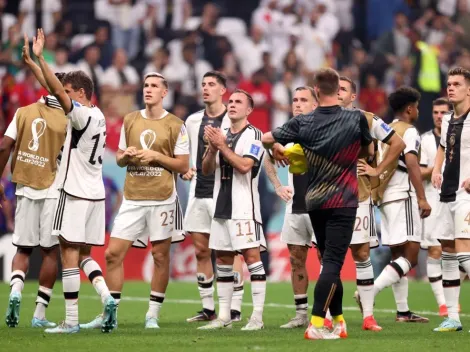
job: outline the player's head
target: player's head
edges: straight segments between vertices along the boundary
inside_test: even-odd
[[[248,115],[252,112],[254,107],[254,103],[253,99],[249,93],[240,89],[236,89],[231,95],[228,102],[228,115],[231,121],[236,122],[245,119],[247,119]]]
[[[293,115],[296,116],[302,114],[307,114],[315,110],[318,105],[318,100],[316,96],[315,92],[313,88],[308,86],[302,86],[295,89],[294,95],[292,101],[292,107]]]
[[[340,76],[339,84],[338,97],[341,106],[347,108],[352,108],[352,103],[356,100],[356,96],[357,88],[355,82],[348,77],[344,76]]]
[[[210,71],[205,73],[203,77],[202,85],[203,95],[203,100],[205,104],[211,104],[219,102],[222,103],[222,98],[226,91],[226,77],[221,73],[217,71]]]
[[[447,88],[447,93],[449,101],[454,105],[458,104],[470,98],[470,71],[461,67],[457,67],[452,69],[448,71]]]
[[[66,74],[62,79],[62,83],[66,92],[72,100],[74,100],[82,104],[86,104],[92,99],[93,91],[93,83],[91,79],[83,71],[79,70],[80,71],[72,71]]]
[[[405,86],[399,88],[394,92],[389,95],[389,103],[392,110],[395,115],[405,117],[411,122],[415,122],[417,120],[419,113],[418,107],[419,101],[421,97],[420,93],[416,89],[409,87]]]
[[[66,74],[67,73],[61,72],[56,72],[55,75],[60,82],[63,83],[63,80]]]
[[[157,105],[162,103],[163,98],[167,95],[168,91],[168,83],[164,77],[164,76],[156,72],[151,72],[144,75],[143,91],[144,103],[147,105]]]
[[[439,98],[433,101],[433,107],[432,114],[433,118],[434,126],[439,129],[441,128],[442,120],[443,116],[451,110],[452,110],[452,106],[449,101],[445,98]]]
[[[320,100],[322,96],[336,97],[338,93],[339,89],[339,74],[334,70],[330,68],[324,68],[317,71],[314,77],[314,86],[315,92]]]

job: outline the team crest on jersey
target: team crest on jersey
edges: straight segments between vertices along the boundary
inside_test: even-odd
[[[147,129],[142,132],[140,136],[140,142],[143,149],[146,150],[150,149],[154,143],[156,139],[156,134],[153,130],[149,129]]]
[[[28,149],[32,151],[37,151],[39,148],[39,141],[40,137],[44,134],[47,125],[46,121],[42,118],[38,117],[38,118],[34,119],[31,126],[32,134],[32,138],[29,143],[28,145]]]
[[[456,137],[455,134],[451,134],[453,135],[450,135],[449,142],[451,147],[453,147],[454,146],[456,141]]]

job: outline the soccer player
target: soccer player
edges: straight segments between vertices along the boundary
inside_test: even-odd
[[[81,71],[69,72],[63,79],[63,84],[57,79],[44,59],[43,52],[45,37],[42,29],[38,29],[37,37],[34,38],[33,50],[39,61],[39,65],[47,85],[62,107],[68,118],[67,131],[57,184],[60,193],[54,214],[53,234],[59,237],[63,269],[62,274],[63,289],[66,306],[65,320],[55,328],[46,329],[45,333],[75,333],[79,331],[78,316],[78,294],[80,286],[79,266],[83,269],[101,298],[104,307],[103,332],[111,332],[116,325],[116,304],[105,283],[100,267],[90,256],[92,246],[103,246],[105,238],[105,197],[102,176],[102,157],[104,150],[106,129],[104,116],[99,109],[90,103],[93,91],[93,84],[90,78]]]
[[[233,269],[234,258],[237,251],[242,253],[251,276],[251,282],[253,305],[253,312],[248,324],[241,330],[259,330],[263,328],[263,313],[266,290],[266,275],[260,255],[260,247],[267,248],[261,224],[260,203],[258,188],[258,182],[264,151],[261,142],[261,131],[251,125],[247,120],[254,107],[253,99],[248,93],[242,90],[237,90],[229,97],[228,108],[228,115],[230,119],[230,127],[222,130],[211,126],[205,126],[205,135],[209,143],[202,165],[202,172],[206,175],[215,174],[214,197],[214,210],[209,241],[209,247],[216,251],[217,277],[217,291],[219,299],[219,313],[218,318],[199,328],[207,330],[228,328],[232,327],[231,314],[230,310],[233,291],[234,274]]]
[[[459,67],[448,71],[447,88],[448,99],[453,106],[453,111],[445,115],[442,120],[440,144],[438,148],[432,174],[432,182],[435,188],[440,189],[440,199],[437,206],[437,215],[438,221],[435,233],[437,234],[442,246],[442,271],[444,292],[448,316],[435,331],[457,331],[462,330],[458,309],[460,289],[459,270],[459,264],[470,274],[470,139],[470,118],[468,117],[470,109],[470,71]],[[441,171],[445,161],[444,172]]]
[[[381,224],[382,244],[390,247],[393,261],[386,267],[375,281],[374,292],[375,296],[386,287],[392,286],[397,308],[396,322],[428,322],[429,320],[410,311],[408,304],[408,281],[406,274],[417,264],[421,238],[421,218],[427,218],[431,212],[431,208],[427,201],[422,182],[419,162],[420,136],[413,124],[418,119],[418,106],[420,95],[415,89],[408,87],[401,87],[389,96],[389,103],[395,115],[395,120],[390,125],[403,140],[407,146],[397,159],[384,170],[380,172],[370,166],[365,162],[361,161],[358,167],[359,175],[379,176],[380,184],[373,192],[381,213]],[[386,158],[391,149],[385,143],[380,143],[381,159]]]
[[[314,80],[314,88],[319,100],[319,106],[313,113],[296,117],[277,129],[264,135],[261,139],[267,148],[271,148],[274,141],[284,145],[288,143],[299,143],[303,148],[309,167],[309,183],[306,195],[306,204],[312,224],[318,248],[321,254],[323,267],[315,288],[311,322],[304,335],[306,339],[335,339],[348,337],[342,310],[343,287],[339,276],[352,236],[358,204],[357,190],[358,186],[356,169],[358,157],[369,155],[369,148],[372,142],[366,117],[361,111],[345,109],[338,105],[339,76],[337,72],[331,69],[321,69],[316,74]],[[324,327],[324,319],[328,306],[333,317],[334,327],[333,333]]]
[[[359,305],[363,314],[363,330],[379,331],[383,329],[377,323],[373,316],[374,294],[374,274],[372,264],[370,260],[370,248],[378,246],[377,235],[375,225],[374,207],[371,196],[371,183],[378,180],[367,176],[361,176],[358,178],[359,186],[359,207],[358,207],[352,240],[350,246],[352,255],[356,265],[357,291],[355,294],[355,298]],[[398,157],[405,147],[403,140],[396,134],[394,130],[385,123],[378,117],[371,113],[363,112],[367,119],[370,132],[373,138],[389,145],[390,150],[387,155],[387,159],[382,161],[377,167],[377,172],[379,173]],[[340,105],[346,108],[353,108],[353,103],[356,98],[356,85],[352,80],[344,76],[340,76],[340,88],[338,94]]]
[[[273,163],[269,158],[265,158],[264,163],[266,173],[278,196],[287,203],[283,226],[281,234],[281,241],[287,244],[290,256],[291,270],[291,282],[294,293],[294,300],[296,308],[296,316],[287,323],[281,326],[281,328],[287,328],[308,327],[308,298],[307,294],[308,288],[308,275],[306,267],[306,262],[308,251],[314,241],[314,237],[312,225],[306,208],[305,199],[308,182],[308,172],[300,175],[289,173],[288,177],[288,186],[283,186],[278,178],[276,169]],[[296,88],[292,100],[292,109],[294,117],[312,112],[317,107],[318,103],[315,93],[312,87],[305,86]]]
[[[431,177],[435,158],[441,137],[441,128],[443,116],[448,113],[452,108],[450,102],[444,98],[440,98],[433,101],[433,107],[432,114],[434,125],[433,129],[423,134],[421,138],[421,173],[425,190],[426,196],[433,210],[428,218],[424,219],[422,223],[422,233],[421,248],[426,249],[428,253],[427,264],[427,275],[433,292],[439,308],[439,316],[447,316],[447,309],[445,301],[442,279],[441,256],[442,252],[441,245],[437,238],[434,234],[436,229],[438,219],[437,216],[437,205],[439,198],[439,192],[432,186]]]
[[[18,248],[12,263],[12,272],[10,284],[11,290],[6,318],[6,324],[10,327],[16,327],[19,322],[20,306],[25,277],[29,267],[29,259],[35,247],[40,246],[42,258],[41,269],[39,275],[39,287],[36,302],[36,307],[31,324],[35,327],[42,327],[49,328],[57,326],[46,319],[46,309],[50,301],[58,270],[58,239],[52,235],[52,226],[54,210],[59,193],[56,186],[57,174],[57,159],[64,141],[67,122],[63,109],[55,97],[50,95],[42,98],[36,103],[23,107],[17,110],[10,124],[0,145],[0,173],[2,175],[11,153],[14,148],[11,162],[12,180],[16,185],[17,208],[15,216],[15,228],[13,236],[13,244]],[[29,55],[29,43],[26,37],[23,53],[24,62],[28,65],[35,65]],[[0,186],[0,193],[3,197],[3,186]]]
[[[149,306],[145,319],[145,329],[159,329],[158,321],[170,275],[170,248],[173,236],[177,236],[182,230],[182,216],[178,202],[175,181],[175,174],[185,174],[189,168],[189,145],[187,133],[183,121],[163,108],[163,100],[168,92],[168,83],[160,73],[150,72],[144,76],[143,92],[145,108],[128,114],[124,118],[116,161],[119,166],[127,168],[124,190],[124,199],[114,222],[110,240],[105,253],[106,259],[106,282],[119,305],[123,283],[123,262],[127,252],[136,240],[140,239],[147,234],[152,246],[152,253],[154,261],[154,272],[152,278]],[[95,320],[83,326],[85,328],[93,328],[102,319],[99,315]]]
[[[189,140],[192,168],[181,178],[191,181],[189,199],[184,221],[184,229],[190,234],[195,247],[197,266],[197,274],[198,288],[202,302],[203,308],[196,316],[187,319],[188,322],[209,321],[216,318],[214,298],[214,275],[209,244],[209,239],[213,210],[213,200],[214,178],[213,174],[207,176],[202,173],[202,160],[205,152],[208,147],[208,140],[204,136],[204,128],[209,125],[216,128],[226,128],[231,124],[227,114],[227,109],[223,103],[222,98],[226,91],[226,77],[218,71],[209,71],[204,75],[202,86],[205,109],[190,115],[185,122]],[[243,295],[243,271],[240,257],[236,255],[234,265],[234,287],[231,310],[232,321],[241,321],[241,307]]]

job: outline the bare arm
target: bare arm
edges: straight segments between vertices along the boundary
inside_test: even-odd
[[[275,140],[272,134],[272,132],[268,132],[264,134],[263,135],[261,140],[263,144],[266,149],[271,149],[273,145],[275,142]]]
[[[379,175],[384,172],[387,167],[396,160],[397,160],[401,152],[405,149],[406,145],[402,138],[396,133],[386,142],[389,146],[389,150],[388,150],[387,154],[380,164],[376,168],[377,174]]]
[[[415,189],[416,193],[418,199],[426,199],[424,188],[422,183],[420,167],[418,162],[418,158],[415,154],[411,153],[407,153],[405,156],[405,162],[407,167],[410,180]]]
[[[250,158],[240,156],[236,154],[225,144],[219,148],[220,153],[227,159],[228,163],[239,172],[243,174],[247,173],[251,170],[254,165],[254,160]]]
[[[445,152],[443,147],[439,145],[437,151],[433,170],[431,178],[433,186],[438,189],[441,187],[442,181],[442,176],[441,172],[442,168],[445,158]]]
[[[34,61],[31,57],[30,55],[29,44],[29,40],[26,34],[24,34],[24,44],[22,54],[23,60],[25,64],[29,67],[42,87],[49,91],[49,87],[48,87],[43,75],[41,69]]]
[[[189,154],[183,155],[175,155],[174,157],[170,157],[160,153],[158,153],[156,159],[150,164],[153,166],[161,166],[175,173],[184,174],[189,170]]]
[[[211,148],[209,147],[204,157],[203,156],[202,169],[202,174],[206,176],[211,175],[215,172],[216,166],[216,159],[217,151],[215,151]]]
[[[433,171],[433,167],[426,167],[420,166],[420,169],[423,182],[425,180],[430,180]]]
[[[282,185],[278,177],[276,168],[269,158],[264,158],[264,163],[266,174],[271,183],[275,189],[276,189],[282,186]]]

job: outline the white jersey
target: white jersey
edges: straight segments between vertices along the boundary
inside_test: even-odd
[[[470,200],[470,194],[461,186],[464,181],[470,179],[470,119],[469,114],[463,116],[458,119],[454,119],[454,113],[452,112],[443,116],[441,131],[441,137],[440,144],[445,150],[445,166],[443,174],[443,180],[441,188],[440,197],[441,202],[452,202],[456,200]]]
[[[16,185],[16,189],[15,196],[23,196],[30,199],[34,200],[45,199],[55,199],[59,197],[59,193],[57,187],[58,175],[60,173],[56,172],[56,176],[53,183],[49,188],[40,190],[18,184]],[[4,135],[16,141],[18,132],[17,130],[16,112]],[[46,100],[42,97],[38,102],[46,104],[50,107],[60,109],[62,110],[62,108],[57,100],[54,96],[49,95]],[[58,166],[60,160],[57,160]]]
[[[405,132],[403,136],[403,140],[406,146],[404,151],[399,155],[398,166],[395,172],[391,178],[384,193],[382,203],[405,199],[407,199],[412,194],[416,192],[410,181],[405,161],[405,154],[411,153],[418,156],[421,142],[420,136],[416,128],[410,127]],[[380,163],[383,159],[382,150],[379,147],[380,159]]]
[[[208,117],[205,110],[201,110],[191,115],[187,118],[185,123],[189,139],[190,147],[191,166],[196,168],[196,173],[191,180],[190,189],[190,197],[203,198],[213,198],[214,180],[214,175],[210,175],[206,176],[202,174],[202,159],[209,143],[204,138],[204,130],[205,126],[209,125],[213,127],[219,127],[223,129],[230,127],[230,120],[226,111],[226,110],[219,116],[213,118]]]
[[[214,194],[214,218],[222,219],[243,220],[253,220],[258,223],[262,223],[260,209],[260,201],[258,187],[259,175],[264,154],[264,149],[261,142],[262,132],[253,126],[248,124],[243,130],[236,134],[232,134],[229,128],[223,130],[227,138],[226,142],[231,149],[239,156],[253,159],[255,162],[253,168],[245,174],[240,173],[229,164],[219,151],[216,156],[216,164]]]
[[[434,129],[423,134],[421,138],[421,153],[420,166],[428,168],[434,166],[435,159],[437,151],[440,141],[440,136],[438,136],[434,133]],[[437,199],[440,193],[434,188],[430,179],[423,181],[423,185],[425,190],[426,197],[428,200],[433,199]]]
[[[94,106],[90,107],[85,106],[75,101],[72,101],[72,108],[68,115],[67,133],[59,171],[59,177],[58,188],[63,189],[66,194],[78,198],[95,201],[105,199],[105,191],[102,173],[102,160],[105,148],[106,132],[106,125],[105,118],[100,109]]]

